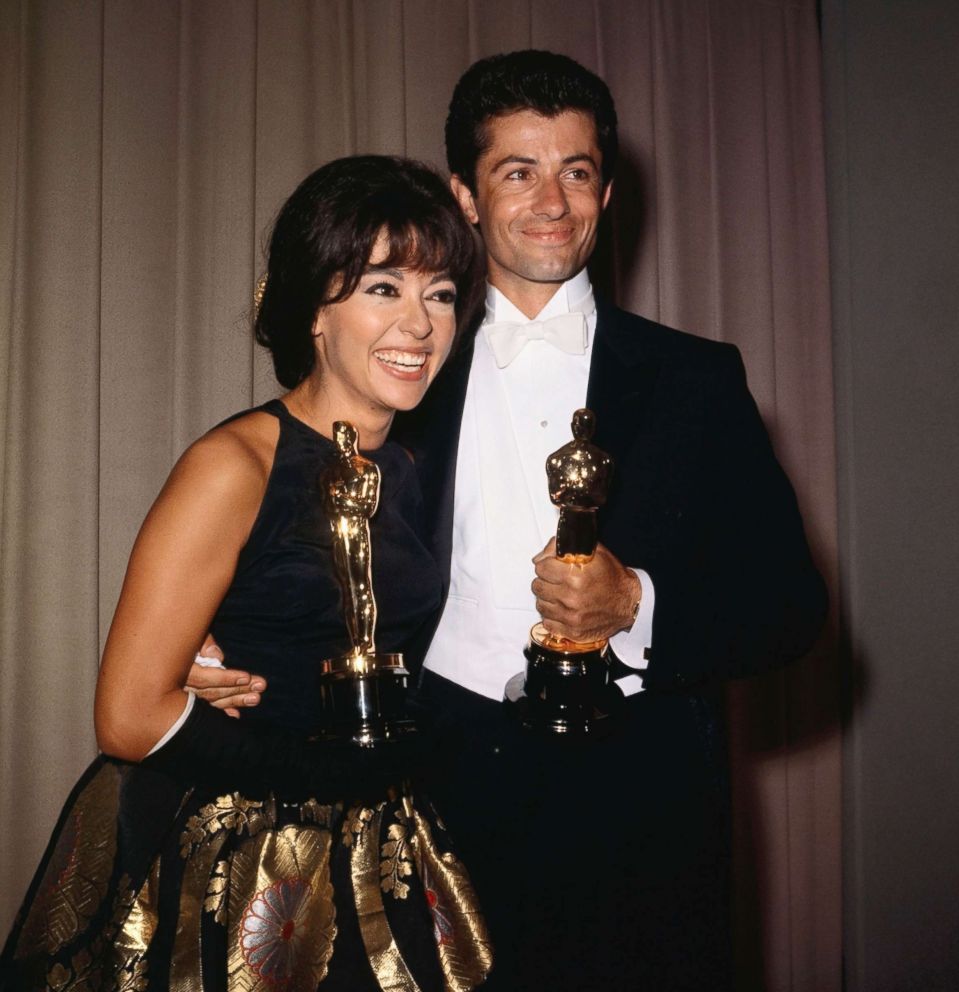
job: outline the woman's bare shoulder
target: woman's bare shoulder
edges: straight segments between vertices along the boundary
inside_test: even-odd
[[[191,503],[197,498],[205,503],[209,501],[244,515],[255,513],[263,496],[272,465],[279,434],[279,425],[275,416],[259,411],[254,411],[211,430],[188,447],[175,466],[166,486],[168,493],[183,496]]]
[[[214,428],[194,443],[212,457],[234,459],[244,462],[249,470],[257,470],[264,479],[269,475],[279,437],[279,421],[275,416],[259,410],[254,410]]]

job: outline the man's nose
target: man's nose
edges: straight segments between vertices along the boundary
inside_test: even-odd
[[[557,219],[565,215],[569,209],[568,203],[562,183],[558,177],[548,177],[539,184],[533,208],[534,213],[553,219]]]

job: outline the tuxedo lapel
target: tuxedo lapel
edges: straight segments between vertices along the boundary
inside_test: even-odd
[[[645,320],[619,310],[604,301],[597,301],[597,327],[591,358],[586,404],[596,415],[595,443],[615,458],[624,456],[635,440],[645,407],[652,394],[660,363],[658,354],[643,331]]]

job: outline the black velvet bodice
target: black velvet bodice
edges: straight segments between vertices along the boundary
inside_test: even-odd
[[[265,676],[269,684],[258,707],[244,713],[244,719],[269,722],[291,730],[313,731],[317,728],[319,699],[319,663],[326,658],[346,653],[350,646],[344,617],[340,587],[333,572],[330,524],[323,513],[317,477],[336,454],[334,443],[291,415],[281,401],[273,400],[260,409],[279,418],[280,430],[274,461],[260,509],[248,539],[239,556],[236,574],[210,628],[224,652],[228,665]],[[404,449],[389,441],[380,448],[363,454],[375,461],[381,472],[379,507],[371,522],[373,586],[377,605],[376,646],[379,651],[401,651],[435,615],[440,606],[441,580],[436,564],[422,540],[420,493],[413,464]]]

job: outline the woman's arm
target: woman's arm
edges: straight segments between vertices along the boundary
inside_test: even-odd
[[[263,496],[278,435],[276,419],[263,414],[250,416],[209,433],[190,447],[178,462],[145,521],[135,544],[102,660],[96,692],[95,717],[97,740],[103,752],[128,760],[140,760],[180,716],[184,707],[183,687],[189,668],[233,577],[239,552],[247,539]]]

